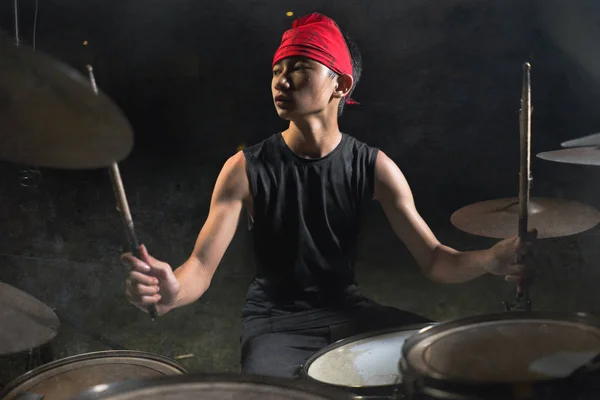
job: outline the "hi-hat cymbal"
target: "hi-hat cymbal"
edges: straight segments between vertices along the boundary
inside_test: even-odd
[[[585,165],[600,166],[600,147],[576,147],[574,148],[569,148],[558,150],[545,152],[537,154],[537,157],[545,160],[572,164]]]
[[[46,305],[32,296],[7,284],[0,282],[0,355],[10,354],[32,349],[48,342],[56,336],[60,324],[57,315]]]
[[[528,229],[538,229],[538,238],[546,238],[567,236],[575,234],[591,229],[600,222],[600,212],[593,207],[579,202],[552,198],[531,198],[529,203],[528,224]],[[459,229],[472,234],[493,238],[508,238],[518,234],[519,220],[519,198],[505,198],[480,202],[466,206],[452,214],[451,223]]]
[[[580,147],[596,146],[600,146],[600,133],[596,133],[582,137],[566,141],[561,143],[561,146],[565,148]]]
[[[18,48],[0,31],[0,160],[36,166],[72,169],[82,169],[106,167],[125,158],[133,147],[133,134],[130,124],[118,106],[103,93],[94,94],[89,81],[74,69],[24,45]]]

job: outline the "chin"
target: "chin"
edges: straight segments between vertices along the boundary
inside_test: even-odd
[[[276,107],[276,111],[277,111],[279,117],[286,120],[291,120],[295,113],[290,110],[283,109],[278,107]]]

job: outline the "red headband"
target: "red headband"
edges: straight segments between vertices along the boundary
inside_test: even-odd
[[[295,20],[291,28],[284,33],[279,47],[274,55],[272,66],[284,58],[295,56],[307,57],[324,65],[339,75],[347,74],[353,76],[353,70],[350,55],[347,44],[336,23],[331,19],[318,13],[312,13]],[[346,104],[359,104],[347,96]]]

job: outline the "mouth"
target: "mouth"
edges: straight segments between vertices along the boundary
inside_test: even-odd
[[[279,95],[274,98],[274,99],[276,103],[285,103],[290,102],[292,101],[290,97]]]
[[[293,107],[293,102],[291,99],[285,98],[275,98],[275,102],[274,100],[275,106],[279,109],[289,109]]]

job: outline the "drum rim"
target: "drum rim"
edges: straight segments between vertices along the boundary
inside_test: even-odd
[[[303,377],[319,384],[344,390],[351,390],[355,392],[372,392],[376,390],[389,390],[396,387],[401,383],[391,384],[367,386],[347,386],[323,382],[316,379],[309,375],[310,366],[319,358],[323,355],[344,345],[364,339],[372,337],[384,335],[390,333],[412,330],[418,329],[419,331],[425,328],[431,327],[438,324],[438,322],[424,322],[426,323],[413,324],[382,329],[374,331],[366,332],[341,339],[323,348],[312,355],[301,367],[301,374]],[[402,353],[400,348],[398,353],[399,359]]]
[[[455,379],[450,379],[446,376],[438,373],[429,371],[422,373],[415,368],[409,361],[408,355],[415,346],[425,340],[435,335],[455,328],[477,323],[522,320],[522,321],[549,320],[576,323],[580,323],[586,326],[600,328],[600,321],[598,317],[583,313],[566,313],[547,311],[511,311],[472,316],[443,322],[424,331],[418,333],[407,339],[402,349],[402,357],[399,363],[399,367],[405,377],[416,379],[420,388],[426,391],[430,389],[438,390],[439,386],[447,386],[455,390],[475,391],[486,388],[500,391],[512,387],[516,384],[525,384],[533,388],[564,381],[570,378],[550,378],[546,380],[531,380],[516,382],[484,382]]]
[[[162,362],[178,370],[183,374],[187,374],[185,367],[176,361],[165,356],[158,354],[144,351],[130,350],[103,350],[101,351],[91,352],[78,354],[55,360],[26,372],[7,384],[0,392],[0,399],[2,399],[19,386],[25,383],[33,377],[40,375],[53,369],[79,361],[85,361],[103,358],[130,357],[150,360]]]
[[[208,383],[230,383],[253,384],[270,386],[310,393],[316,396],[321,396],[329,400],[349,400],[353,398],[346,393],[335,388],[327,387],[309,382],[296,380],[290,380],[277,377],[248,374],[222,373],[211,373],[209,374],[196,372],[192,374],[176,375],[150,379],[139,379],[116,382],[105,385],[99,385],[92,387],[76,396],[71,400],[96,400],[105,398],[105,396],[112,396],[141,389],[145,389],[158,386],[165,384],[180,383],[191,383],[195,382]]]

